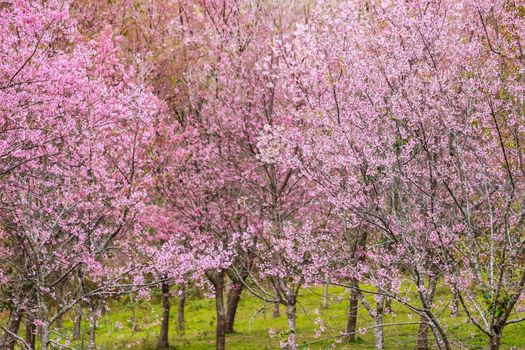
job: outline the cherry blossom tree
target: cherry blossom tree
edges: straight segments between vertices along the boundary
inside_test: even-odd
[[[61,340],[60,335],[52,336],[52,327],[63,314],[79,303],[99,295],[132,289],[134,284],[128,277],[138,268],[132,260],[124,264],[113,264],[111,260],[132,251],[135,219],[144,199],[142,183],[147,177],[142,166],[147,153],[142,144],[149,138],[148,122],[160,109],[159,101],[143,86],[134,84],[133,77],[120,64],[110,36],[102,33],[96,41],[82,42],[68,11],[69,3],[62,1],[35,2],[17,1],[8,3],[0,10],[0,26],[4,34],[0,51],[3,63],[0,67],[1,123],[1,225],[2,259],[0,264],[3,278],[7,283],[3,289],[11,315],[2,340],[4,348],[12,348],[15,342],[24,342],[17,334],[22,314],[27,313],[39,327],[42,350]]]
[[[176,220],[177,216],[170,210],[166,210],[165,204],[158,203],[154,205],[150,204],[144,211],[141,220],[141,225],[149,232],[144,240],[140,243],[142,251],[147,252],[144,256],[148,259],[143,262],[143,273],[151,278],[152,282],[159,281],[162,298],[162,313],[161,324],[157,345],[159,349],[169,349],[169,327],[172,291],[170,286],[175,285],[183,286],[190,280],[202,285],[202,278],[198,264],[194,258],[193,251],[189,248],[191,234],[179,227],[180,222]],[[180,309],[178,322],[183,322],[184,314],[180,315]],[[184,291],[182,288],[179,292],[179,298]],[[179,324],[179,330],[184,330]],[[159,193],[156,189],[154,193]]]
[[[191,125],[184,129],[176,127],[176,133],[170,133],[164,143],[157,143],[157,147],[161,147],[165,162],[165,166],[156,177],[157,190],[164,200],[158,205],[164,208],[163,215],[167,218],[151,224],[157,232],[165,232],[168,241],[173,242],[192,258],[185,263],[195,265],[194,270],[208,279],[214,289],[217,307],[217,347],[224,348],[225,316],[223,291],[226,272],[232,263],[235,251],[229,244],[231,235],[238,225],[242,225],[243,213],[238,207],[234,183],[224,180],[235,176],[221,165],[221,155],[216,147],[218,139],[213,140],[210,135],[205,135],[206,128],[196,128],[198,121],[192,121]],[[167,231],[165,225],[166,219],[171,223]],[[200,139],[209,136],[208,142]],[[181,265],[172,267],[172,269],[179,269]]]
[[[376,236],[376,247],[367,249],[367,264],[374,276],[370,281],[385,295],[400,300],[400,285],[410,281],[418,291],[419,306],[404,304],[423,316],[422,331],[428,323],[440,348],[451,348],[444,326],[431,303],[437,280],[443,280],[459,298],[471,322],[488,337],[491,350],[499,348],[502,328],[521,319],[508,319],[523,291],[522,276],[524,269],[518,257],[521,246],[522,203],[521,192],[521,152],[522,80],[523,60],[521,55],[523,24],[519,6],[502,2],[476,2],[449,1],[408,3],[397,1],[379,4],[349,1],[325,6],[310,24],[297,30],[296,54],[290,69],[297,82],[288,96],[302,106],[294,113],[300,127],[289,139],[301,152],[288,158],[322,189],[333,205],[346,211],[356,227],[365,224]],[[380,339],[376,339],[377,349],[382,347]],[[408,272],[408,281],[400,269]]]
[[[184,74],[188,85],[190,104],[185,115],[174,125],[172,134],[167,136],[167,150],[158,152],[172,158],[166,162],[167,183],[160,175],[165,200],[182,227],[198,242],[205,238],[207,251],[195,251],[199,244],[192,243],[189,249],[193,249],[201,262],[206,276],[214,286],[218,308],[218,324],[226,316],[231,331],[237,301],[251,271],[255,251],[242,248],[257,241],[265,223],[270,223],[281,234],[283,221],[291,221],[290,213],[307,201],[309,197],[298,177],[290,170],[278,167],[263,160],[257,146],[260,132],[265,125],[285,123],[288,117],[276,111],[280,102],[274,83],[276,79],[272,49],[272,42],[291,25],[287,22],[278,24],[272,16],[271,6],[245,1],[213,1],[186,5],[185,13],[192,15],[181,28],[185,33],[186,50],[200,59]],[[223,281],[226,274],[232,282],[226,311],[221,305]],[[286,286],[289,290],[281,290],[282,299],[272,301],[295,303],[296,289],[281,284],[279,288]],[[217,259],[223,256],[222,262],[209,265],[210,255]],[[218,339],[217,347],[223,346]]]

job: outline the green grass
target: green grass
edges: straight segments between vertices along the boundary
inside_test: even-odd
[[[97,331],[97,345],[99,349],[154,349],[159,328],[161,310],[158,298],[154,297],[149,301],[135,301],[138,328],[133,332],[133,309],[131,304],[124,300],[112,303],[99,320]],[[331,288],[329,308],[321,311],[321,288],[311,288],[302,291],[299,299],[297,324],[298,330],[298,338],[301,344],[311,344],[301,349],[329,349],[334,343],[334,339],[329,339],[345,328],[349,294],[341,288]],[[281,307],[281,317],[277,319],[272,318],[272,307],[245,292],[240,302],[235,324],[236,333],[227,336],[227,349],[250,350],[279,349],[279,337],[286,337],[286,317]],[[173,299],[170,321],[170,342],[174,349],[201,350],[214,349],[215,316],[214,299],[193,298],[187,299],[186,310],[186,329],[183,335],[176,332],[176,298]],[[456,317],[451,317],[447,306],[449,297],[445,294],[439,292],[435,298],[443,301],[436,306],[443,308],[443,317],[452,341],[463,344],[463,349],[486,349],[485,337],[466,321],[465,316],[460,314]],[[385,349],[415,349],[418,324],[401,325],[385,327]],[[505,328],[502,349],[525,349],[525,324],[517,324]],[[397,303],[392,304],[393,313],[385,317],[385,323],[417,323],[418,316],[411,313]],[[359,334],[357,342],[336,344],[336,349],[350,349],[361,350],[374,348],[373,330],[369,329],[365,334]],[[359,308],[358,328],[371,327],[372,320],[363,308]],[[323,319],[326,330],[318,339],[313,336],[317,327],[314,321],[318,317]],[[73,330],[71,321],[65,320],[63,329],[59,332],[65,335]],[[277,336],[271,339],[267,333],[270,328],[277,330]],[[85,324],[83,328],[86,346],[89,326]],[[316,309],[320,314],[316,316]]]

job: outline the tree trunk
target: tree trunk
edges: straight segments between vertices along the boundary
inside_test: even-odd
[[[443,329],[439,326],[439,324],[435,318],[430,312],[429,315],[430,319],[431,318],[428,324],[433,333],[436,344],[439,350],[451,350],[452,348],[449,341],[447,336]]]
[[[280,303],[277,301],[280,299],[278,291],[274,288],[274,293],[276,302],[273,305],[273,318],[280,318]]]
[[[47,350],[49,345],[49,326],[46,322],[46,324],[40,327],[40,337],[41,341],[40,350]]]
[[[98,307],[98,306],[97,302],[93,302],[91,306],[90,319],[90,324],[89,337],[88,350],[94,350],[95,348],[96,334],[96,329],[98,317],[97,313]]]
[[[489,338],[489,342],[488,347],[489,350],[499,350],[499,349],[501,345],[501,340],[502,334],[500,333],[496,333],[496,334]]]
[[[429,326],[427,318],[425,315],[422,315],[420,319],[419,329],[418,333],[417,344],[416,350],[428,350],[428,332]]]
[[[57,312],[58,314],[61,307],[60,304],[63,297],[64,291],[64,286],[62,283],[58,288],[57,295],[58,299],[56,307],[57,308]],[[61,314],[59,314],[55,322],[56,327],[55,328],[59,330],[62,329],[63,325],[63,315]]]
[[[157,346],[158,344],[158,349],[165,350],[169,349],[169,327],[170,305],[170,286],[168,282],[163,282],[161,286],[162,294],[162,317],[159,336]]]
[[[380,296],[376,303],[376,311],[374,317],[374,326],[375,348],[377,350],[384,350],[384,328],[383,324],[384,304],[384,297]]]
[[[385,314],[390,314],[392,311],[392,299],[388,297],[386,297],[385,300]]]
[[[185,329],[185,311],[186,293],[185,286],[186,285],[182,284],[180,286],[180,290],[178,303],[177,324],[177,330],[182,333]]]
[[[241,281],[236,281],[232,283],[229,289],[227,298],[226,321],[226,328],[225,330],[227,334],[234,333],[234,322],[238,305],[241,295],[243,289],[243,285]]]
[[[9,333],[18,334],[23,313],[21,308],[15,305],[13,310],[11,312],[6,328],[9,332],[5,331],[3,336],[0,340],[0,349],[5,350],[13,350],[17,343],[17,339]]]
[[[132,312],[133,316],[132,321],[132,331],[135,332],[138,330],[137,311],[137,309],[136,302],[132,293],[130,295],[130,302],[132,306]]]
[[[62,316],[63,315],[59,315],[56,320],[56,328],[61,329],[63,327]]]
[[[349,303],[349,311],[348,315],[347,328],[346,333],[347,331],[348,336],[347,340],[350,342],[356,340],[357,325],[358,307],[359,293],[352,287],[351,291]]]
[[[35,330],[35,326],[33,322],[33,318],[29,315],[28,314],[26,321],[26,329],[25,340],[27,344],[32,348],[30,349],[35,349],[36,341]]]
[[[428,318],[423,314],[420,319],[420,323],[417,341],[417,345],[416,350],[428,350],[428,333],[430,325]],[[425,299],[425,305],[431,305],[433,301],[434,296],[437,283],[437,278],[432,277],[429,282],[429,292]]]
[[[325,275],[325,280],[323,286],[323,290],[322,307],[323,309],[327,309],[328,307],[328,297],[329,299],[328,292],[328,279]]]
[[[213,282],[215,288],[216,310],[217,321],[216,330],[216,350],[225,350],[226,339],[225,337],[226,315],[224,304],[224,272],[220,272]]]
[[[73,335],[74,340],[80,340],[81,336],[81,332],[82,314],[82,307],[80,303],[78,303],[75,312],[74,326]]]
[[[288,300],[286,307],[286,312],[288,323],[288,333],[289,331],[288,340],[288,345],[287,349],[292,350],[297,350],[296,329],[296,309],[295,300]]]
[[[272,314],[273,318],[280,318],[280,304],[277,302],[276,301],[273,305],[273,307]]]
[[[350,292],[349,309],[347,323],[348,342],[356,341],[358,309],[359,298],[363,297],[363,304],[369,313],[372,313],[369,305],[361,294],[359,287],[359,281],[352,277],[351,282],[352,287]],[[356,263],[363,261],[365,257],[364,253],[366,250],[367,234],[366,230],[357,230],[357,235],[355,239],[352,256]]]

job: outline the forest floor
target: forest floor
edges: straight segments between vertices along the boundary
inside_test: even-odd
[[[346,325],[349,293],[341,288],[330,288],[328,308],[322,310],[322,288],[311,288],[302,290],[299,300],[297,326],[300,349],[350,349],[361,350],[374,348],[373,324],[372,319],[363,307],[359,307],[358,329],[367,331],[358,334],[357,341],[350,343],[336,343],[334,336],[339,335]],[[132,303],[127,299],[112,303],[99,319],[97,331],[97,349],[155,349],[160,320],[161,308],[156,295],[149,300],[138,300]],[[252,350],[279,349],[279,340],[286,338],[286,316],[281,306],[281,318],[272,318],[273,306],[245,293],[240,302],[235,324],[236,333],[227,336],[227,349],[236,350]],[[189,296],[186,303],[186,328],[184,333],[176,332],[177,299],[173,297],[170,318],[170,342],[173,349],[188,350],[206,350],[214,348],[215,318],[214,300]],[[392,313],[385,317],[385,349],[414,349],[418,328],[418,316],[409,312],[399,304],[392,303]],[[443,292],[438,292],[436,298],[438,307],[442,304],[444,319],[452,341],[457,344],[457,349],[486,349],[485,337],[476,331],[461,312],[456,317],[451,317],[449,309],[450,297]],[[505,329],[502,348],[512,350],[525,349],[525,323],[510,326]],[[322,318],[326,331],[316,338],[315,333],[319,326],[314,321],[318,318]],[[59,331],[64,334],[71,333],[73,324],[70,320],[64,320],[63,328]],[[88,326],[86,323],[83,328],[84,348],[87,346]],[[276,334],[272,339],[269,335],[269,329],[275,330]],[[133,330],[134,316],[135,309],[136,330]],[[81,348],[81,344],[70,344],[76,348]]]

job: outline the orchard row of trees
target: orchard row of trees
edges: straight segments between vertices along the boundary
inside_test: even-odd
[[[297,296],[301,288],[328,283],[351,290],[348,325],[339,338],[354,340],[359,301],[373,318],[376,350],[384,349],[383,319],[392,300],[421,316],[417,349],[426,350],[431,340],[439,350],[458,347],[443,319],[443,307],[460,308],[473,328],[486,336],[488,349],[499,349],[505,326],[525,320],[522,312],[525,283],[525,3],[520,0],[440,0],[418,1],[331,0],[323,1],[206,0],[2,1],[0,5],[0,302],[9,315],[0,343],[0,349],[39,349],[72,348],[76,342],[57,331],[64,316],[74,317],[79,327],[83,309],[90,309],[90,349],[96,348],[95,325],[103,301],[131,293],[146,294],[158,287],[163,295],[163,318],[158,348],[168,348],[169,287],[210,289],[216,301],[216,349],[225,349],[226,333],[233,331],[235,312],[243,290],[267,302],[284,306],[289,330],[283,349],[296,349]],[[436,288],[444,288],[453,299],[445,306],[435,303]],[[22,321],[27,323],[26,337],[19,335]]]

